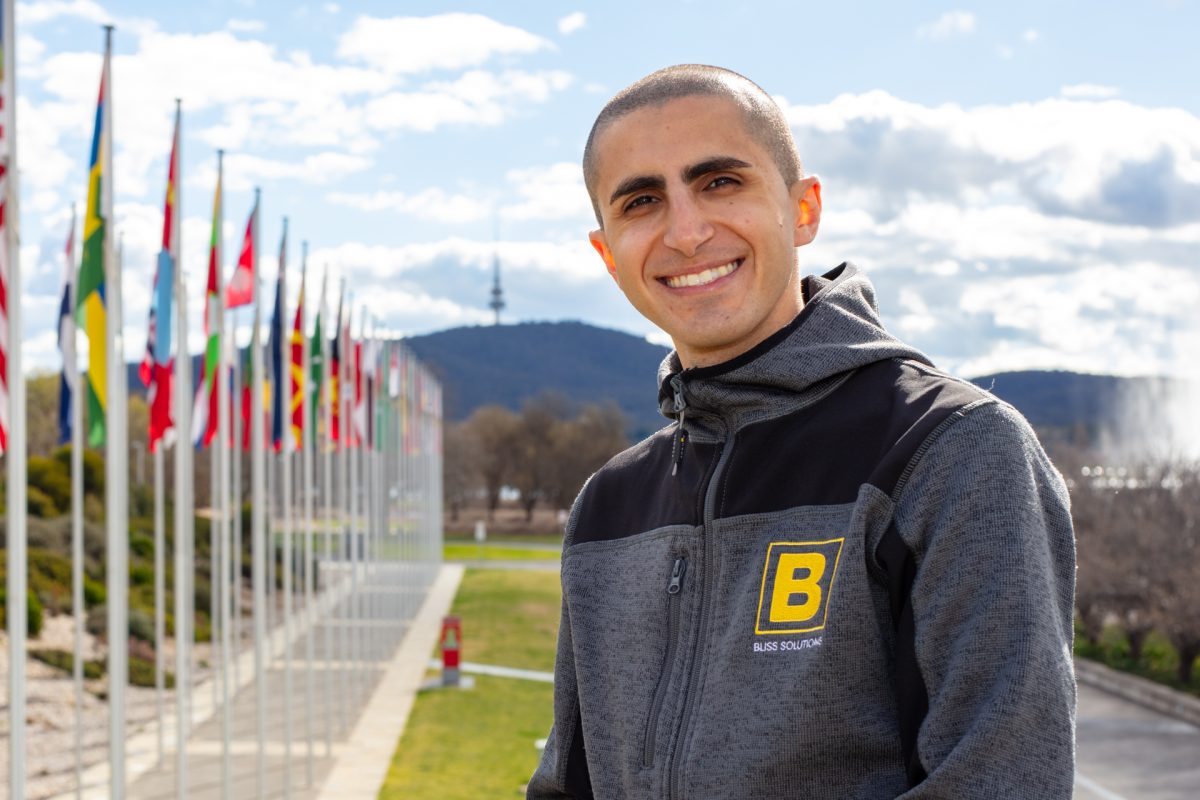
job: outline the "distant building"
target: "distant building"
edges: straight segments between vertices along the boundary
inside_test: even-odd
[[[497,253],[494,257],[494,279],[489,306],[493,311],[495,316],[494,322],[495,326],[500,324],[500,312],[505,308],[506,304],[503,298],[503,292],[500,279],[500,262]]]

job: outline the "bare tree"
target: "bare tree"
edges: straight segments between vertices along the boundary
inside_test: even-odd
[[[552,393],[542,393],[525,402],[520,418],[517,446],[514,455],[513,485],[520,492],[521,504],[526,514],[526,521],[532,520],[533,509],[549,492],[557,466],[553,457],[553,435],[556,428],[568,415],[568,402],[560,395]]]
[[[489,405],[478,408],[463,425],[469,438],[473,439],[478,448],[478,462],[487,498],[487,518],[492,520],[499,501],[501,489],[512,480],[520,420],[514,413],[500,406]]]
[[[547,494],[548,500],[558,508],[568,508],[588,477],[628,445],[623,415],[615,405],[610,403],[605,405],[592,405],[585,407],[575,419],[561,422],[554,428],[552,448],[554,468],[551,474]]]
[[[481,445],[465,422],[460,423],[446,423],[443,456],[443,478],[444,500],[450,511],[452,521],[457,521],[461,510],[481,486]]]

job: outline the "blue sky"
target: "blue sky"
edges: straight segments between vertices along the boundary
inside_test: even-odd
[[[174,97],[182,97],[184,113],[184,256],[191,295],[191,349],[199,351],[203,278],[217,147],[226,148],[226,275],[231,267],[256,185],[263,187],[263,277],[273,281],[282,217],[290,217],[290,263],[295,277],[302,239],[308,240],[313,281],[327,268],[386,329],[412,334],[486,321],[491,259],[501,257],[510,320],[580,319],[664,342],[666,338],[630,309],[585,241],[593,222],[577,165],[591,121],[610,94],[657,67],[693,60],[743,71],[777,98],[789,118],[808,169],[823,177],[825,213],[818,241],[799,252],[805,273],[853,259],[876,281],[883,318],[894,331],[961,375],[1027,367],[1125,373],[1189,373],[1200,350],[1196,311],[1200,298],[1200,51],[1193,45],[1200,18],[1195,2],[935,3],[664,2],[544,3],[172,3],[41,0],[18,5],[18,130],[22,177],[22,261],[26,277],[26,359],[34,368],[57,368],[54,318],[71,202],[82,204],[102,42],[100,22],[115,21],[114,101],[116,217],[125,242],[127,357],[140,357],[158,239]]]

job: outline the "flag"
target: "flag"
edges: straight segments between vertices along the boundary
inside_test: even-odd
[[[290,412],[293,450],[302,450],[304,421],[303,417],[304,381],[304,349],[305,343],[303,325],[303,318],[305,306],[306,260],[302,264],[300,291],[292,329],[290,344],[290,369],[291,377]]]
[[[226,290],[225,309],[231,309],[253,303],[253,284],[255,277],[256,244],[254,238],[258,208],[257,200],[248,221],[238,262]]]
[[[279,257],[275,302],[271,320],[268,350],[270,355],[272,382],[270,405],[271,415],[270,436],[269,441],[276,451],[281,450],[283,443],[283,369],[282,358],[285,298],[283,296],[285,288],[286,247],[287,239],[287,221],[285,217]]]
[[[363,378],[363,342],[361,339],[352,343],[351,348],[352,355],[351,370],[352,393],[351,397],[353,406],[351,418],[352,428],[351,444],[355,447],[361,446],[366,433],[366,413]]]
[[[206,286],[204,327],[206,338],[205,356],[202,379],[197,387],[193,409],[192,439],[196,447],[208,447],[216,435],[218,426],[219,385],[217,381],[220,350],[221,317],[223,313],[220,294],[221,274],[223,209],[222,183],[223,179],[222,154],[218,152],[218,173],[214,195],[208,273]]]
[[[324,310],[328,275],[326,271],[322,281],[322,289],[315,322],[314,331],[310,341],[310,378],[312,386],[311,391],[312,400],[310,406],[312,414],[311,424],[313,433],[312,440],[316,444],[319,440],[319,435],[324,433],[324,417],[320,412],[322,400],[323,376],[324,342],[322,338],[322,314]]]
[[[107,313],[105,297],[105,284],[107,220],[111,210],[106,207],[104,182],[109,179],[107,157],[111,153],[110,132],[107,121],[108,109],[108,90],[111,72],[111,51],[106,49],[101,78],[90,157],[88,193],[84,224],[83,251],[77,286],[77,311],[89,345],[88,366],[86,377],[86,394],[89,446],[98,447],[105,443],[105,415],[107,403],[107,366],[106,351]]]
[[[342,383],[341,378],[341,340],[343,324],[344,285],[339,296],[338,312],[330,347],[330,402],[332,406],[332,420],[331,441],[337,444],[341,439],[341,399],[339,395],[340,389]]]
[[[75,209],[73,204],[71,222],[66,242],[62,292],[60,304],[58,344],[62,357],[63,367],[60,378],[59,427],[59,442],[64,444],[71,441],[72,433],[72,394],[73,376],[76,369],[74,303],[75,265],[74,251],[76,220]]]
[[[171,412],[171,390],[173,367],[171,352],[172,305],[174,290],[175,261],[178,237],[178,205],[176,201],[178,183],[179,113],[177,109],[175,129],[169,163],[164,209],[163,240],[158,260],[148,326],[147,348],[139,371],[142,381],[148,388],[149,421],[148,444],[151,452],[157,451],[158,442],[174,427]]]

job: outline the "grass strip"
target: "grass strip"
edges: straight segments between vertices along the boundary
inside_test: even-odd
[[[499,545],[447,543],[443,547],[444,560],[452,561],[502,560],[515,561],[552,561],[560,559],[560,552],[552,550],[526,547],[512,547]]]
[[[547,735],[552,721],[553,686],[548,683],[475,675],[475,688],[468,690],[430,689],[419,693],[379,797],[383,800],[406,798],[437,798],[445,800],[524,797],[524,787],[541,757],[533,743]],[[543,671],[552,670],[561,598],[559,577],[556,571],[471,569],[466,572],[451,611],[463,620],[463,660]]]

